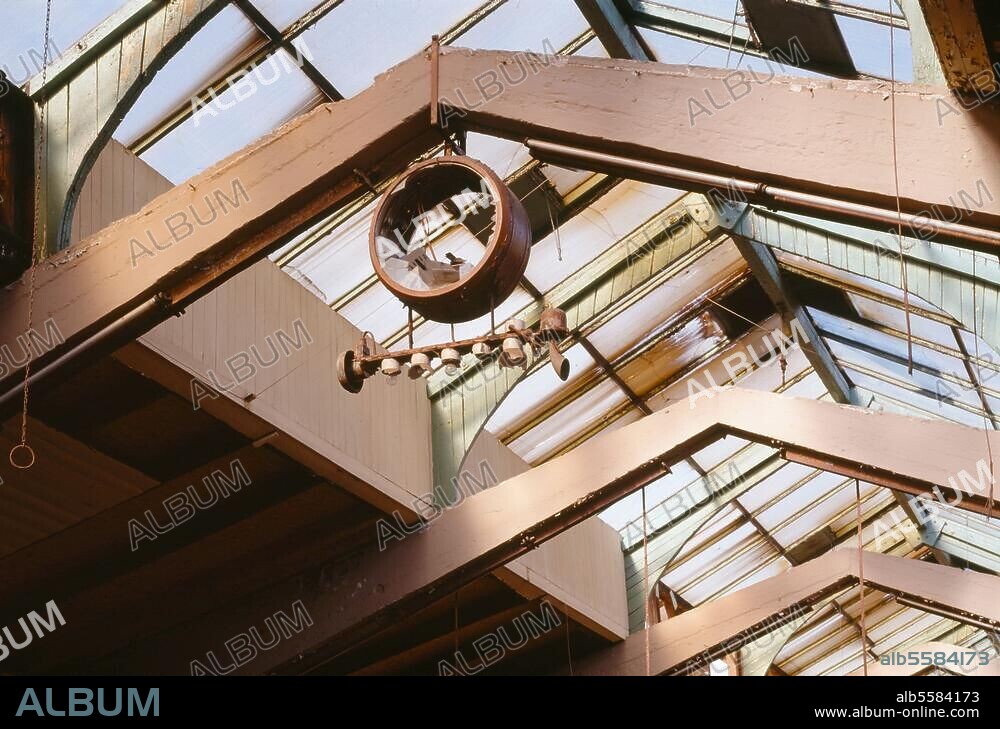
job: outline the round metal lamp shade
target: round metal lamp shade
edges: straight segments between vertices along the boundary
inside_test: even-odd
[[[377,277],[395,296],[427,319],[448,323],[470,321],[490,311],[491,303],[495,308],[515,290],[526,268],[532,243],[529,217],[520,201],[494,172],[477,160],[463,156],[447,156],[429,159],[405,171],[382,198],[375,213],[370,234],[370,254]]]

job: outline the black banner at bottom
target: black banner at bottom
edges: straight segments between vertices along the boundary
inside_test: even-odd
[[[591,719],[596,703],[605,708],[635,711],[636,691],[643,691],[641,702],[649,710],[666,701],[657,711],[673,711],[670,706],[706,720],[741,719],[831,722],[872,719],[881,721],[944,720],[998,721],[996,682],[988,678],[967,678],[955,681],[932,681],[919,678],[820,678],[792,681],[779,677],[742,677],[738,680],[712,680],[708,677],[660,678],[653,686],[649,679],[539,678],[465,679],[461,687],[441,685],[442,679],[368,679],[363,686],[349,678],[324,677],[194,678],[165,677],[33,678],[5,677],[0,680],[0,725],[6,727],[43,720],[67,722],[129,720],[173,725],[194,720],[253,721],[309,722],[317,720],[354,722],[358,712],[379,721],[431,719],[429,715],[459,710],[495,720],[509,707],[511,717],[524,722],[530,713],[534,722],[551,717],[562,722],[577,714]]]

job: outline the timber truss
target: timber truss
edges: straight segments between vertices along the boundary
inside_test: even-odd
[[[666,473],[671,465],[717,439],[732,435],[778,449],[781,458],[885,486],[906,498],[944,494],[963,509],[982,515],[1000,507],[958,475],[977,474],[986,450],[981,430],[850,407],[857,397],[813,327],[806,355],[840,405],[730,389],[682,401],[505,482],[445,514],[429,528],[394,544],[305,572],[117,652],[114,665],[122,671],[166,670],[186,674],[190,658],[300,599],[316,623],[307,634],[293,637],[241,667],[241,672],[309,672],[407,615],[507,563]],[[735,240],[759,283],[783,315],[810,322],[783,284],[778,242],[757,219],[774,214],[806,230],[802,213],[862,226],[895,209],[897,192],[889,146],[883,143],[887,113],[884,84],[874,80],[749,79],[753,92],[738,100],[739,114],[725,108],[691,119],[690,99],[730,97],[732,78],[724,72],[649,64],[647,49],[625,19],[609,16],[599,27],[620,58],[604,60],[443,49],[438,80],[446,125],[521,141],[530,140],[550,158],[636,179],[688,182],[688,189],[707,192],[730,181],[750,186],[749,202],[783,210],[728,218],[706,205],[704,219],[684,221],[702,231],[688,248],[671,249],[663,268],[725,234]],[[36,381],[48,387],[79,363],[120,348],[335,211],[366,197],[371,179],[383,183],[440,142],[439,130],[430,125],[430,59],[421,54],[386,72],[363,94],[322,106],[153,201],[144,209],[45,261],[35,276],[34,319],[55,321],[61,337],[33,363]],[[946,89],[901,86],[896,90],[899,125],[901,211],[917,220],[933,209],[960,223],[941,231],[941,241],[995,254],[999,251],[1000,197],[955,197],[952,180],[972,180],[974,189],[1000,190],[1000,173],[994,163],[1000,122],[988,106],[940,116],[941,105],[952,99]],[[653,673],[686,672],[751,640],[761,627],[856,583],[860,569],[854,552],[837,551],[671,619],[590,658],[584,673],[642,673],[645,638],[649,637]],[[865,552],[865,580],[880,589],[996,626],[997,578]],[[179,238],[165,221],[210,196],[237,196],[243,195],[238,214],[223,215]],[[24,332],[30,298],[27,276],[1,292],[0,347],[13,347]],[[918,246],[901,255],[909,267],[968,278],[963,262]],[[220,9],[215,2],[192,2],[162,45],[177,45]],[[73,663],[73,625],[45,639],[48,667]],[[54,183],[48,209],[50,220],[65,226],[62,196],[83,184],[81,172]],[[456,469],[488,412],[448,445],[447,472]],[[119,83],[124,92],[110,100],[101,124],[120,116],[139,91]],[[2,380],[0,403],[13,407],[21,371],[9,371]],[[960,89],[984,66],[948,70],[949,84]],[[79,156],[91,158],[111,129],[102,128]],[[596,311],[569,311],[580,326],[596,324]],[[703,176],[701,183],[676,176],[678,169]],[[829,234],[844,249],[862,243]],[[158,68],[151,57],[135,71]],[[934,31],[935,44],[947,44],[947,36]],[[151,20],[148,14],[133,19],[137,27]],[[594,14],[606,3],[586,3]]]
[[[314,622],[308,631],[282,642],[239,668],[245,672],[307,672],[409,615],[527,552],[666,473],[670,466],[704,445],[731,434],[780,449],[786,458],[819,462],[830,471],[853,475],[861,471],[869,481],[909,494],[932,495],[939,484],[953,484],[953,497],[961,497],[964,508],[979,512],[987,508],[987,495],[965,487],[955,474],[974,473],[985,452],[981,433],[972,428],[763,392],[726,389],[681,402],[629,426],[600,436],[582,447],[484,491],[439,517],[425,530],[401,540],[304,573],[260,591],[246,599],[136,643],[116,656],[114,664],[128,673],[156,670],[185,674],[196,646],[219,646],[246,625],[256,624],[296,600],[302,600]],[[963,580],[963,585],[984,585],[982,593],[968,588],[977,599],[951,607],[993,622],[999,620],[989,590],[1000,586],[1000,580],[937,566],[923,584],[908,580],[904,592],[919,599],[946,602],[945,594],[927,591],[939,572]],[[789,575],[820,573],[807,592],[791,601],[791,605],[815,593],[814,600],[853,575],[846,552],[838,552],[823,560],[796,568]],[[903,561],[866,553],[866,571],[871,557],[874,582],[893,589],[892,568],[877,572],[878,566]],[[54,654],[73,643],[73,629],[71,624],[45,640]],[[748,623],[722,637],[729,638],[764,619],[747,614]],[[676,661],[664,658],[663,671],[690,658],[686,654]],[[991,433],[995,447],[1000,447],[1000,436]],[[922,575],[927,565],[912,565]],[[725,604],[747,605],[737,598]]]

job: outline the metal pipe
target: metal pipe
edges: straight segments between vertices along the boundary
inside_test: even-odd
[[[939,235],[978,244],[995,253],[1000,243],[1000,232],[978,227],[905,213],[898,215],[895,211],[741,179],[592,151],[529,138],[525,143],[536,158],[545,162],[583,167],[592,170],[660,184],[676,184],[702,191],[713,190],[737,192],[758,202],[783,204],[852,220],[883,223],[895,228],[900,222],[917,237],[926,240]],[[930,231],[930,235],[917,232]]]
[[[115,341],[115,335],[122,335],[144,317],[154,313],[161,315],[170,305],[169,299],[161,295],[157,295],[119,319],[115,321],[32,373],[28,379],[29,387],[35,385],[54,372],[91,350],[102,344],[113,343],[113,349],[121,346],[126,340],[131,338],[131,333],[120,342]],[[0,410],[4,409],[15,399],[20,399],[23,394],[24,383],[22,378],[17,384],[13,385],[0,396]],[[23,366],[7,377],[8,380],[22,372]]]

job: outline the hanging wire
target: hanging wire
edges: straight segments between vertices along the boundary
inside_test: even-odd
[[[894,26],[891,22],[889,26],[890,40],[890,99],[891,121],[891,143],[894,179],[894,184],[897,219],[897,237],[899,252],[903,293],[907,339],[908,365],[908,375],[913,376],[913,346],[911,324],[911,314],[908,287],[908,276],[902,241],[903,237],[898,161],[895,85],[894,38]],[[888,0],[890,17],[893,11],[893,0]]]
[[[868,641],[865,611],[865,585],[863,563],[862,513],[861,508],[860,483],[859,479],[855,479],[856,493],[857,526],[858,546],[859,582],[860,624],[862,647],[862,653],[864,664],[864,675],[868,677]]]
[[[558,261],[562,262],[563,258],[559,228],[554,217],[549,196],[545,196],[547,210],[551,226],[555,237]]]
[[[35,214],[28,289],[27,332],[31,331],[33,322],[37,264],[39,257],[39,249],[46,241],[47,223],[41,204],[41,181],[47,167],[48,157],[45,153],[46,141],[46,103],[43,99],[40,104],[39,119],[39,134],[38,147],[35,154],[36,159],[34,192]],[[31,358],[30,355],[24,369],[22,415],[21,419],[20,442],[11,448],[9,455],[9,461],[14,468],[27,469],[34,465],[36,457],[34,451],[27,442]],[[51,16],[51,0],[47,0],[46,7],[42,69],[42,89],[46,85],[49,62]],[[23,450],[29,459],[22,463],[17,462],[15,454]]]
[[[709,302],[733,315],[738,317],[764,332],[773,336],[776,332],[768,330],[764,327],[741,314],[717,302],[710,297],[705,296]],[[783,350],[779,350],[777,357],[781,373],[781,385],[783,388],[786,384],[786,378],[788,362]],[[800,343],[800,346],[811,348],[811,345],[804,343]]]
[[[457,659],[459,652],[459,592],[457,589],[454,594],[454,627],[453,631],[454,639],[454,653]]]
[[[566,626],[566,644],[567,658],[569,673],[570,677],[574,676],[573,665],[570,636],[570,620],[567,607],[564,603],[563,609]]]
[[[981,390],[983,381],[981,368],[978,329],[978,307],[976,285],[976,253],[972,251],[972,291],[974,347],[978,384]],[[990,434],[990,424],[984,404],[983,413],[984,427],[988,457],[990,462],[990,489],[986,515],[988,524],[992,518],[992,509],[994,501],[995,473]]]
[[[734,5],[734,12],[732,21],[730,37],[729,37],[726,60],[726,67],[728,68],[732,51],[738,14],[739,13],[740,3],[736,2]]]
[[[647,520],[646,497],[645,486],[643,486],[641,492],[642,513],[643,527],[643,548],[644,576],[643,607],[645,618],[645,675],[650,677],[651,673],[650,644],[650,634],[651,622],[649,619],[649,580]]]
[[[771,331],[762,326],[758,323],[716,301],[711,297],[705,296],[706,300],[721,309],[745,321],[760,330],[766,333],[771,333]]]

